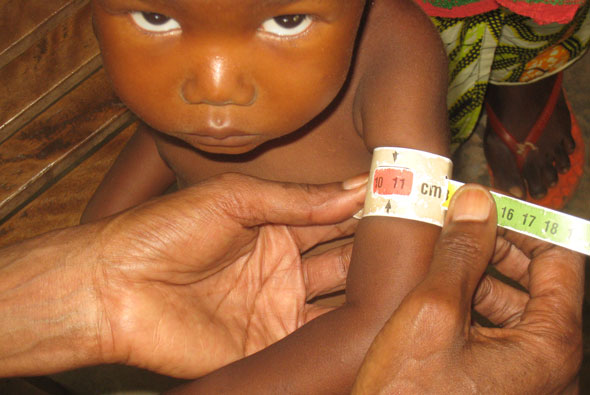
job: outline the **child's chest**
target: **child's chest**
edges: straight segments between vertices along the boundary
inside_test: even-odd
[[[179,188],[183,188],[215,175],[227,172],[237,172],[271,180],[311,183],[323,183],[339,181],[369,171],[371,155],[360,136],[351,128],[343,128],[336,125],[327,125],[304,134],[289,135],[284,138],[270,142],[249,154],[237,156],[204,154],[190,147],[175,143],[169,140],[157,139],[158,148],[162,157],[176,174]]]

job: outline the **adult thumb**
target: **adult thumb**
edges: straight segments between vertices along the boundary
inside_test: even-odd
[[[364,200],[368,175],[363,174],[341,183],[335,183],[319,185],[291,183],[264,180],[242,175],[229,173],[217,178],[217,185],[221,187],[224,192],[221,199],[225,199],[225,203],[217,204],[225,209],[225,214],[232,217],[243,226],[249,227],[269,223],[274,224],[297,225],[318,225],[333,224],[349,218],[361,208]]]
[[[415,392],[416,388],[426,389],[433,384],[427,374],[419,374],[422,368],[429,370],[443,359],[437,357],[437,352],[446,355],[449,350],[456,350],[455,340],[462,336],[467,325],[474,291],[493,252],[496,236],[496,208],[492,197],[485,188],[475,185],[466,185],[459,189],[452,197],[443,229],[436,244],[429,272],[423,282],[409,293],[376,337],[360,369],[353,390],[353,394],[370,394],[380,392],[386,387],[390,393]],[[404,385],[409,385],[413,390],[408,390]]]
[[[495,203],[491,195],[484,187],[473,184],[468,184],[460,188],[454,195],[450,202],[449,208],[441,234],[435,246],[433,258],[429,272],[423,284],[428,289],[435,292],[439,299],[454,304],[459,301],[459,311],[465,315],[469,314],[474,292],[492,256],[495,247],[497,219]]]

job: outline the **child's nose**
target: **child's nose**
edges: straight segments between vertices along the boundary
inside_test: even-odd
[[[184,83],[181,90],[181,94],[184,100],[191,104],[205,104],[217,106],[232,105],[236,105],[247,106],[253,104],[256,98],[256,90],[254,85],[238,64],[220,56],[214,56],[203,63],[202,66],[196,68],[191,75]]]

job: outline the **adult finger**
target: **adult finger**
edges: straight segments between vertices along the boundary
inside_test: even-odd
[[[572,328],[576,330],[581,324],[581,310],[584,287],[584,259],[582,255],[557,246],[512,232],[507,232],[502,236],[531,260],[520,282],[528,288],[531,299],[523,316],[526,325],[532,322],[550,324],[554,329],[565,328]],[[505,261],[503,272],[508,269],[508,262]],[[522,271],[522,267],[516,270]],[[549,318],[552,322],[546,322]]]
[[[223,214],[232,218],[246,228],[266,223],[294,225],[328,224],[342,221],[351,216],[360,209],[363,204],[367,178],[365,174],[341,183],[334,183],[322,185],[299,184],[269,181],[238,174],[228,173],[214,178],[209,184],[209,188],[215,188],[223,192],[216,195],[215,207]]]
[[[584,290],[584,257],[579,254],[557,246],[551,246],[545,249],[535,252],[530,266],[530,278],[529,291],[531,298],[522,320],[527,320],[527,324],[536,323],[550,324],[557,331],[564,330],[568,332],[581,328],[582,312],[582,305]]]
[[[509,328],[517,324],[530,298],[528,294],[505,283],[487,274],[478,285],[473,302],[474,309],[494,324]]]
[[[545,359],[544,372],[559,372],[550,381],[555,385],[568,384],[578,373],[583,354],[582,325],[582,310],[584,283],[584,260],[581,255],[559,247],[552,246],[536,252],[533,257],[530,267],[530,276],[529,291],[531,299],[527,305],[519,323],[516,327],[515,338],[504,340],[522,344],[531,355],[540,354],[541,360]],[[526,345],[519,336],[517,332],[526,333],[530,340]]]
[[[294,226],[289,229],[300,251],[304,252],[321,243],[341,238],[352,235],[355,231],[359,222],[356,218],[350,218],[340,223],[329,225]]]
[[[470,311],[472,298],[476,288],[493,253],[496,237],[496,212],[494,200],[486,189],[477,185],[465,185],[456,192],[451,201],[443,229],[435,247],[432,263],[426,279],[414,290],[417,294],[420,289],[429,294],[434,301],[438,299],[445,303],[449,303],[448,307],[459,314],[457,318],[461,321],[465,321]]]
[[[501,230],[497,239],[495,251],[491,263],[495,267],[498,272],[523,286],[528,289],[529,275],[528,270],[530,262],[530,257],[522,250],[518,246],[525,242],[525,239],[535,240],[527,236],[514,232]]]
[[[307,301],[317,296],[333,292],[344,289],[352,252],[352,243],[348,243],[317,255],[303,259],[303,272],[307,293]]]

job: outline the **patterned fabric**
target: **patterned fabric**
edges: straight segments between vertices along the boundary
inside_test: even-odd
[[[490,11],[498,8],[499,6],[496,0],[415,0],[418,5],[431,17],[461,18],[475,15]]]
[[[532,18],[537,24],[560,23],[564,24],[570,22],[578,10],[587,0],[416,0],[416,2],[428,15],[432,16],[450,18],[460,18],[472,16],[503,7],[514,13]]]
[[[477,124],[481,112],[488,83],[497,84],[523,84],[547,77],[563,70],[581,57],[590,45],[590,4],[586,4],[569,24],[538,25],[529,18],[500,9],[466,18],[448,18],[432,17],[433,21],[440,33],[449,58],[449,89],[447,101],[452,135],[451,148],[455,149],[470,137]]]

